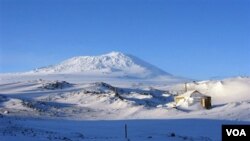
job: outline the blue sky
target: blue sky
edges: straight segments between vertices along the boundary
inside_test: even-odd
[[[118,51],[134,55],[172,74],[182,76],[198,79],[207,79],[215,77],[227,77],[241,75],[250,75],[250,0],[131,0],[42,0],[0,0],[0,72],[13,72],[26,71],[39,67],[57,63],[70,57],[84,55],[98,55],[114,51]]]

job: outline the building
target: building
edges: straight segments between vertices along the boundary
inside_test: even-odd
[[[194,103],[200,103],[202,107],[206,109],[210,109],[212,107],[211,102],[211,97],[203,94],[196,90],[192,91],[189,91],[181,95],[176,96],[174,99],[175,99],[175,103],[178,105],[179,102],[182,101],[187,101],[188,105],[190,105]]]

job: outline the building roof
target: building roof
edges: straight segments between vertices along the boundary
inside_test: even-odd
[[[208,96],[203,94],[196,90],[191,90],[193,91],[187,91],[186,93],[176,96],[176,98],[187,97],[210,97]]]

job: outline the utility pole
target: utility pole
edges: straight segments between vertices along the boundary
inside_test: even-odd
[[[125,124],[125,138],[127,139],[128,138],[127,133],[127,124]]]
[[[187,92],[187,81],[185,84],[185,92]]]

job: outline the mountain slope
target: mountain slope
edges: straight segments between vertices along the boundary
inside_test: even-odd
[[[49,73],[47,74],[54,73],[82,73],[86,74],[107,75],[113,75],[123,77],[149,78],[151,77],[162,76],[172,76],[168,73],[167,73],[160,69],[144,61],[143,61],[136,57],[130,55],[126,55],[122,53],[118,52],[112,52],[107,54],[98,56],[84,56],[74,57],[67,60],[57,65],[50,66],[37,69],[31,72],[34,73]]]

